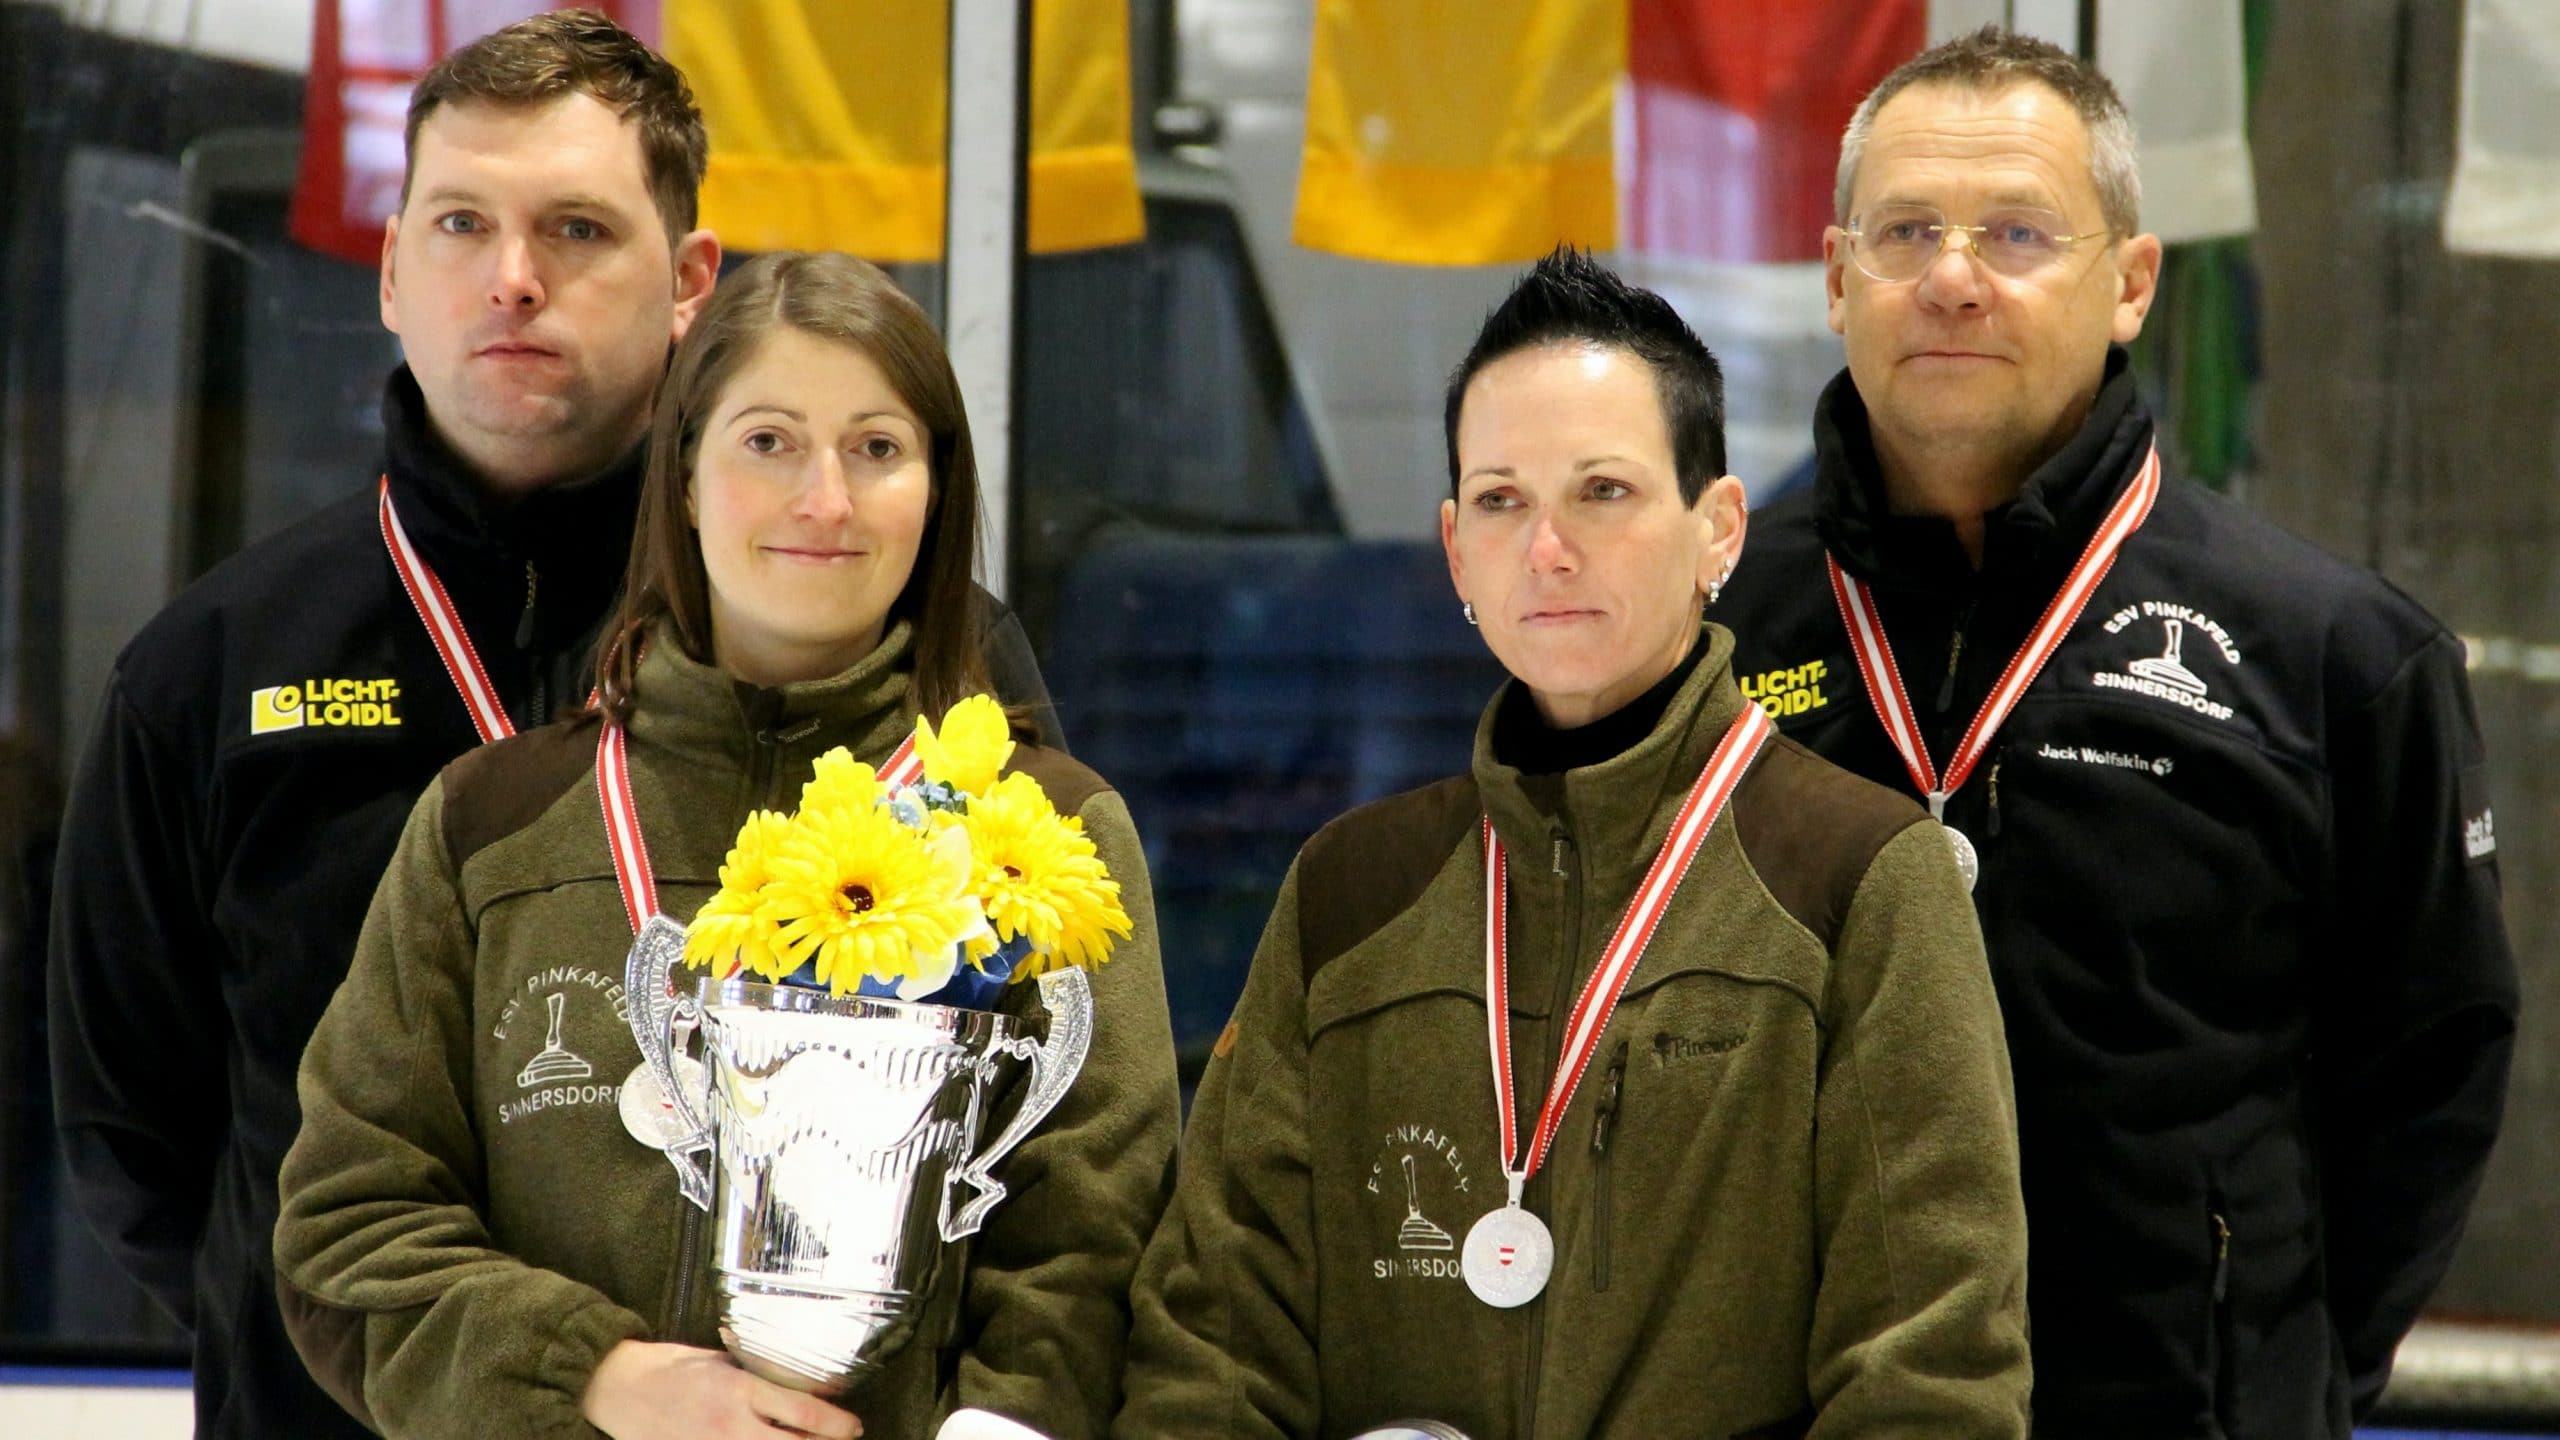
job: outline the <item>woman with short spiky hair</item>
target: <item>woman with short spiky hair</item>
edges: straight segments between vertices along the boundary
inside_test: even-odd
[[[1740,481],[1724,472],[1721,382],[1713,356],[1665,302],[1567,250],[1542,261],[1489,319],[1447,393],[1451,493],[1440,522],[1457,601],[1511,676],[1483,713],[1470,773],[1354,811],[1320,831],[1298,855],[1192,1111],[1176,1196],[1141,1266],[1123,1436],[1336,1436],[1419,1417],[1474,1437],[1878,1435],[2012,1438],[2026,1434],[2025,1232],[2003,1032],[1975,922],[1946,834],[1919,808],[1773,737],[1767,713],[1735,681],[1732,635],[1701,618],[1733,573],[1747,527]]]

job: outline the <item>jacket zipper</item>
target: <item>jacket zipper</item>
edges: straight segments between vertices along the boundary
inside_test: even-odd
[[[526,586],[524,603],[515,632],[515,645],[520,650],[528,650],[532,647],[535,629],[538,576],[534,564],[528,560],[525,565]]]
[[[1622,1036],[1614,1050],[1599,1099],[1592,1140],[1596,1203],[1593,1230],[1592,1288],[1596,1294],[1608,1291],[1610,1280],[1610,1241],[1613,1213],[1609,1141],[1620,1100],[1623,1078],[1629,1054],[1629,1040]]]
[[[774,729],[769,726],[755,732],[742,785],[742,803],[738,808],[741,813],[772,806],[778,798],[771,794],[778,771],[777,760],[781,742]]]
[[[1954,703],[1958,671],[1965,639],[1965,630],[1972,610],[1970,604],[1959,617],[1951,638],[1946,670],[1935,701],[1935,712],[1942,714],[1948,711]]]
[[[544,657],[533,652],[536,629],[538,582],[537,569],[530,560],[525,565],[526,586],[524,603],[514,635],[515,648],[526,657],[531,670],[530,705],[526,723],[531,726],[540,726],[548,721],[547,668]]]

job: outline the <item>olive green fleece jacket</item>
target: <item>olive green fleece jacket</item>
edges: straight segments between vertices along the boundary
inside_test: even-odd
[[[2007,1053],[1976,922],[1943,837],[1916,806],[1772,737],[1706,839],[1615,1009],[1524,1202],[1553,1231],[1556,1269],[1542,1297],[1508,1312],[1474,1300],[1458,1270],[1467,1229],[1506,1198],[1485,1013],[1485,895],[1479,821],[1488,811],[1510,854],[1510,992],[1517,1114],[1524,1133],[1538,1116],[1572,1005],[1706,759],[1745,703],[1730,674],[1731,635],[1711,627],[1712,645],[1649,736],[1612,760],[1557,776],[1525,776],[1490,755],[1493,708],[1479,727],[1473,773],[1355,811],[1322,830],[1298,855],[1191,1112],[1175,1198],[1141,1263],[1122,1437],[1342,1436],[1398,1418],[1440,1419],[1475,1437],[2008,1437],[2027,1433],[2026,1244]]]
[[[317,1379],[387,1436],[594,1436],[578,1405],[595,1366],[616,1342],[637,1338],[716,1346],[711,1223],[680,1197],[668,1160],[625,1133],[616,1088],[638,1062],[621,985],[631,936],[605,838],[594,769],[598,722],[585,718],[488,746],[455,762],[421,798],[373,903],[353,965],[306,1052],[299,1079],[303,1126],[283,1166],[275,1261],[287,1324]],[[1024,745],[1013,759],[1084,825],[1119,883],[1135,932],[1094,975],[1095,1025],[1090,1056],[1063,1102],[998,1171],[1011,1190],[936,1292],[920,1339],[844,1401],[878,1438],[928,1435],[950,1409],[976,1405],[1065,1440],[1101,1433],[1119,1399],[1132,1271],[1169,1192],[1179,1099],[1152,903],[1139,842],[1121,798],[1066,756]],[[750,808],[793,809],[816,756],[836,744],[881,764],[912,725],[903,622],[869,659],[837,678],[773,690],[751,689],[659,642],[642,665],[628,751],[634,791],[665,913],[687,919],[716,888],[719,865]],[[1036,987],[1019,985],[1007,1008],[1036,1008]]]

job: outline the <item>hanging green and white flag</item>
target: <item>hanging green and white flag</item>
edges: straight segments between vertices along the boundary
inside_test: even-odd
[[[2247,106],[2242,0],[2115,0],[2097,6],[2096,64],[2113,80],[2131,113],[2140,142],[2143,228],[2172,243],[2246,234],[2256,229],[2253,168],[2246,130]]]

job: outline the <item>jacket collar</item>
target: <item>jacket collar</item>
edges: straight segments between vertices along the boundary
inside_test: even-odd
[[[2110,346],[2097,399],[2078,433],[2030,476],[2014,500],[1992,511],[1987,519],[1982,577],[2045,579],[2069,569],[2116,499],[2141,469],[2155,431],[2122,346]],[[1977,580],[1949,522],[1941,517],[1897,515],[1889,512],[1863,400],[1845,368],[1826,388],[1816,410],[1816,527],[1828,551],[1848,572],[1882,587],[1971,590]]]
[[[546,487],[510,507],[493,506],[481,496],[469,465],[435,434],[414,376],[404,364],[386,380],[381,411],[385,434],[384,468],[403,529],[476,628],[514,625],[524,604],[527,564],[539,573],[533,645],[557,650],[583,637],[612,598],[627,564],[636,518],[645,445],[592,478]]]
[[[664,620],[654,628],[637,674],[631,729],[634,739],[707,764],[740,767],[759,739],[782,745],[791,755],[813,755],[840,744],[870,763],[882,763],[913,725],[911,622],[895,620],[878,647],[861,661],[832,677],[775,687],[757,687],[686,654]]]
[[[1507,848],[1524,863],[1543,863],[1558,824],[1573,838],[1585,876],[1607,889],[1631,884],[1653,861],[1684,797],[1745,702],[1732,674],[1734,635],[1719,625],[1707,625],[1708,647],[1648,735],[1610,760],[1555,775],[1531,776],[1494,758],[1494,719],[1520,681],[1507,680],[1479,720],[1472,768],[1486,809]]]

